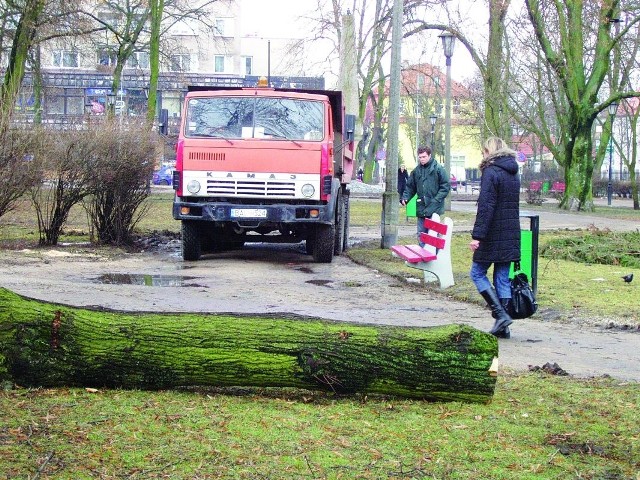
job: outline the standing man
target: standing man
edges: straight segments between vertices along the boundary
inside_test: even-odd
[[[417,194],[416,212],[417,218],[417,234],[419,246],[425,246],[420,240],[420,233],[426,231],[424,224],[424,218],[431,218],[434,212],[440,215],[444,214],[444,202],[451,188],[449,179],[443,166],[432,160],[430,147],[426,146],[422,146],[418,148],[418,155],[419,163],[409,176],[406,187],[400,201],[402,205],[406,205],[413,196]]]

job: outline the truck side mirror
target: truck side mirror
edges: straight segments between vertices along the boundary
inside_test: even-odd
[[[345,132],[344,136],[346,141],[350,142],[354,141],[355,135],[356,116],[352,114],[345,114]]]

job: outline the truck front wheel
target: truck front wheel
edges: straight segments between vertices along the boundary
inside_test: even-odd
[[[313,243],[313,258],[318,263],[332,263],[334,252],[335,230],[335,225],[330,225],[321,224],[316,226],[315,239]]]
[[[201,244],[200,228],[197,222],[183,220],[181,225],[182,241],[182,256],[184,261],[196,261],[200,259],[202,245]]]

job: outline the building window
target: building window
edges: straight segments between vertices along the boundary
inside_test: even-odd
[[[422,90],[424,88],[425,82],[425,77],[422,73],[418,73],[417,76],[417,86],[418,90]]]
[[[46,114],[72,115],[82,115],[84,112],[84,92],[80,89],[47,88],[45,91],[44,106]]]
[[[108,11],[100,11],[97,15],[99,20],[103,25],[107,25],[112,27],[116,27],[122,22],[122,17],[120,13]]]
[[[191,71],[191,63],[189,54],[177,54],[177,55],[171,55],[170,71],[181,72]]]
[[[452,104],[452,112],[457,114],[461,112],[461,103],[459,98],[454,98]]]
[[[225,36],[225,30],[226,20],[224,19],[215,19],[214,26],[214,36]]]
[[[115,66],[117,62],[117,56],[115,51],[111,49],[107,48],[102,48],[97,51],[98,63],[99,65],[108,66]]]
[[[225,56],[221,55],[215,55],[214,60],[214,69],[215,73],[225,73]]]
[[[217,37],[233,37],[234,33],[233,22],[231,18],[216,18],[214,22],[214,26],[213,35]]]
[[[248,56],[244,57],[243,56],[244,70],[244,75],[251,75],[253,74],[252,63],[252,57]]]
[[[140,51],[137,51],[132,53],[132,54],[127,61],[126,65],[128,68],[147,69],[149,68],[149,53]]]
[[[71,68],[78,68],[79,66],[78,52],[72,51],[57,51],[53,53],[53,59],[52,63],[54,67]]]

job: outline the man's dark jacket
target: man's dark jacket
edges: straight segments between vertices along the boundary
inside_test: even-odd
[[[519,208],[520,184],[518,176],[518,167],[513,150],[495,152],[492,156],[487,159],[490,163],[482,172],[476,219],[472,233],[472,238],[480,241],[479,248],[473,253],[473,261],[478,262],[507,262],[520,260],[520,231]]]
[[[444,213],[444,202],[449,192],[451,187],[444,168],[432,158],[426,165],[419,164],[414,168],[409,176],[402,198],[407,203],[413,196],[417,194],[416,213],[417,217],[423,217],[430,218],[435,212],[442,216]]]

